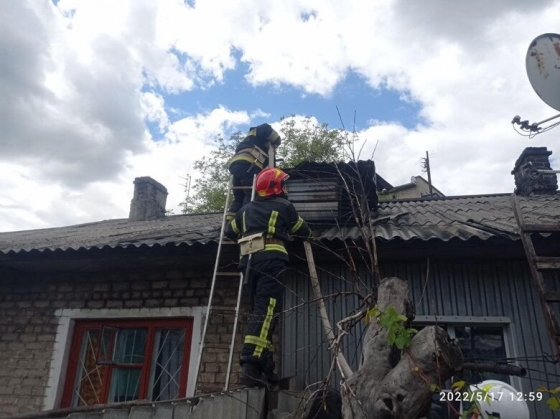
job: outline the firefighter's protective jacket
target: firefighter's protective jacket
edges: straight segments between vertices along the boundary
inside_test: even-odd
[[[306,223],[298,214],[292,203],[286,199],[278,196],[258,197],[253,201],[243,207],[237,212],[234,220],[228,224],[225,234],[229,238],[233,240],[259,233],[264,233],[265,241],[265,248],[253,254],[252,261],[256,262],[274,258],[289,262],[288,252],[285,247],[290,235],[300,239],[307,239],[310,235],[310,230]],[[247,265],[247,256],[243,256],[240,262],[240,268]]]
[[[262,124],[256,127],[251,127],[249,132],[245,139],[238,144],[235,151],[235,155],[230,159],[229,164],[230,165],[235,162],[244,161],[255,165],[262,169],[266,166],[266,161],[268,158],[268,154],[269,145],[279,146],[281,142],[279,134],[268,124]]]

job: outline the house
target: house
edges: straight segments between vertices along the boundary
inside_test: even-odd
[[[379,195],[379,199],[382,201],[400,199],[430,197],[441,197],[445,196],[444,194],[432,185],[421,176],[412,176],[410,183],[382,189]]]
[[[136,178],[130,217],[59,228],[0,233],[0,416],[55,417],[159,417],[185,417],[190,410],[201,416],[258,418],[266,406],[263,390],[235,392],[222,396],[195,398],[195,370],[219,237],[222,213],[165,216],[166,187],[149,178]],[[364,204],[372,210],[370,222],[374,228],[381,277],[396,276],[409,281],[417,313],[415,325],[440,324],[458,341],[467,360],[516,363],[528,370],[525,377],[498,376],[526,394],[536,391],[539,385],[558,387],[560,372],[554,360],[539,298],[533,283],[513,210],[511,193],[403,199],[377,202],[376,190],[383,181],[376,175],[372,161],[348,164],[307,163],[290,171],[289,196],[320,235],[313,247],[321,286],[333,324],[360,308],[362,292],[373,287],[373,274],[368,268],[369,256],[360,251],[363,231],[357,227],[352,190],[368,196]],[[292,377],[293,388],[313,387],[327,376],[332,361],[310,289],[307,264],[301,244],[290,243],[292,264],[287,276],[283,318],[276,341],[281,377]],[[560,196],[555,175],[527,176],[527,162],[534,162],[534,168],[551,169],[545,148],[526,148],[514,168],[519,203],[527,222],[560,226]],[[226,376],[229,342],[233,326],[231,315],[223,314],[209,322],[196,396],[222,390]],[[358,368],[363,324],[359,324],[345,337],[343,351],[352,368]],[[237,301],[237,282],[225,280],[216,285],[215,304],[230,309]],[[558,232],[535,236],[535,245],[549,256],[560,249]],[[529,403],[533,418],[553,418],[544,401]],[[233,270],[238,256],[235,246],[225,246],[223,256]],[[558,270],[546,273],[546,281],[560,283]],[[230,386],[235,389],[239,368],[234,362]],[[470,373],[469,380],[479,381],[492,375]],[[241,332],[236,340],[236,352],[241,346]]]

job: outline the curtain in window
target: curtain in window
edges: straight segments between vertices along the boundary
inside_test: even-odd
[[[152,363],[151,384],[151,400],[170,400],[180,397],[179,390],[179,384],[181,376],[185,330],[183,329],[158,329],[155,336],[154,355]]]
[[[100,333],[96,330],[86,330],[83,334],[79,360],[78,371],[73,389],[73,393],[72,397],[74,406],[91,405],[101,403],[103,398],[103,385],[107,372],[107,368],[102,365],[97,365],[96,360],[98,342]]]

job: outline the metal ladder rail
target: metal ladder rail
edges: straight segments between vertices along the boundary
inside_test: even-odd
[[[194,392],[196,395],[198,381],[200,373],[200,370],[203,354],[205,347],[205,341],[209,320],[211,315],[212,305],[214,294],[221,250],[226,222],[226,214],[229,207],[229,202],[230,192],[232,185],[232,179],[230,179],[228,183],[228,193],[226,197],[226,201],[222,218],[219,241],[218,242],[217,256],[215,262],[210,292],[203,329],[197,360],[195,375]]]
[[[537,256],[531,233],[552,232],[560,232],[560,225],[545,225],[529,224],[525,223],[519,201],[516,195],[512,194],[511,200],[520,235],[529,265],[532,278],[538,292],[542,308],[546,326],[550,341],[556,358],[560,361],[560,325],[553,308],[550,303],[555,302],[560,302],[560,292],[547,290],[542,270],[560,270],[560,257],[545,257]]]
[[[226,201],[223,214],[216,259],[214,267],[213,276],[206,314],[197,362],[195,374],[194,391],[196,393],[203,353],[205,346],[205,340],[210,316],[212,309],[212,303],[214,295],[216,279],[219,275],[218,270],[226,222],[226,214],[229,207],[229,202],[230,192],[234,189],[252,189],[251,201],[255,198],[256,175],[254,174],[252,187],[233,187],[233,176],[228,183],[228,193],[226,197]],[[226,382],[223,390],[228,390],[233,354],[236,333],[239,316],[239,312],[243,285],[243,275],[239,272],[239,282],[238,297],[235,312],[234,325],[230,347],[226,377]],[[269,147],[269,162],[268,167],[271,168],[275,167],[275,149],[271,144]]]
[[[240,273],[240,278],[239,282],[237,303],[235,312],[234,325],[232,333],[232,337],[230,347],[227,370],[226,375],[226,380],[224,388],[226,392],[229,388],[229,382],[232,364],[235,341],[239,316],[240,306],[241,303],[244,278],[242,273]],[[256,183],[256,174],[253,178],[253,181],[251,197],[251,201],[253,201],[255,197]]]
[[[229,377],[231,370],[235,339],[239,315],[243,281],[243,275],[239,272],[218,272],[222,248],[226,223],[226,216],[229,206],[230,196],[229,192],[235,189],[252,189],[252,195],[251,199],[254,199],[255,191],[255,178],[254,176],[253,186],[247,187],[232,187],[232,178],[228,183],[228,192],[223,213],[217,252],[215,262],[211,286],[201,340],[196,367],[195,376],[194,391],[196,392],[204,350],[206,347],[205,341],[211,314],[214,310],[212,305],[218,276],[239,276],[238,298],[234,314],[234,326],[232,334],[232,338],[229,350],[229,355],[225,386],[223,390],[228,390],[229,384]]]

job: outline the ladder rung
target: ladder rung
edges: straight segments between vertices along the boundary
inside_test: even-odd
[[[544,270],[548,269],[553,270],[560,269],[560,263],[537,263],[536,267],[540,270]]]
[[[234,190],[249,190],[253,189],[253,186],[235,186],[230,189]]]
[[[231,312],[235,312],[236,311],[236,307],[234,306],[214,306],[210,308],[210,310],[215,311]]]
[[[221,314],[230,316],[235,314],[235,308],[226,309],[218,308],[211,308],[210,311],[210,316],[218,315]]]
[[[548,302],[560,302],[560,291],[547,291],[544,295],[544,299]]]
[[[526,232],[537,232],[535,233],[544,232],[560,232],[560,225],[544,224],[525,224],[523,227],[523,231]]]
[[[537,269],[560,269],[560,257],[535,257],[534,260],[536,264]]]
[[[216,276],[240,276],[241,273],[239,272],[227,272],[223,271],[225,272],[216,272]]]
[[[230,348],[230,344],[224,343],[206,343],[204,346],[205,349],[228,349]]]

